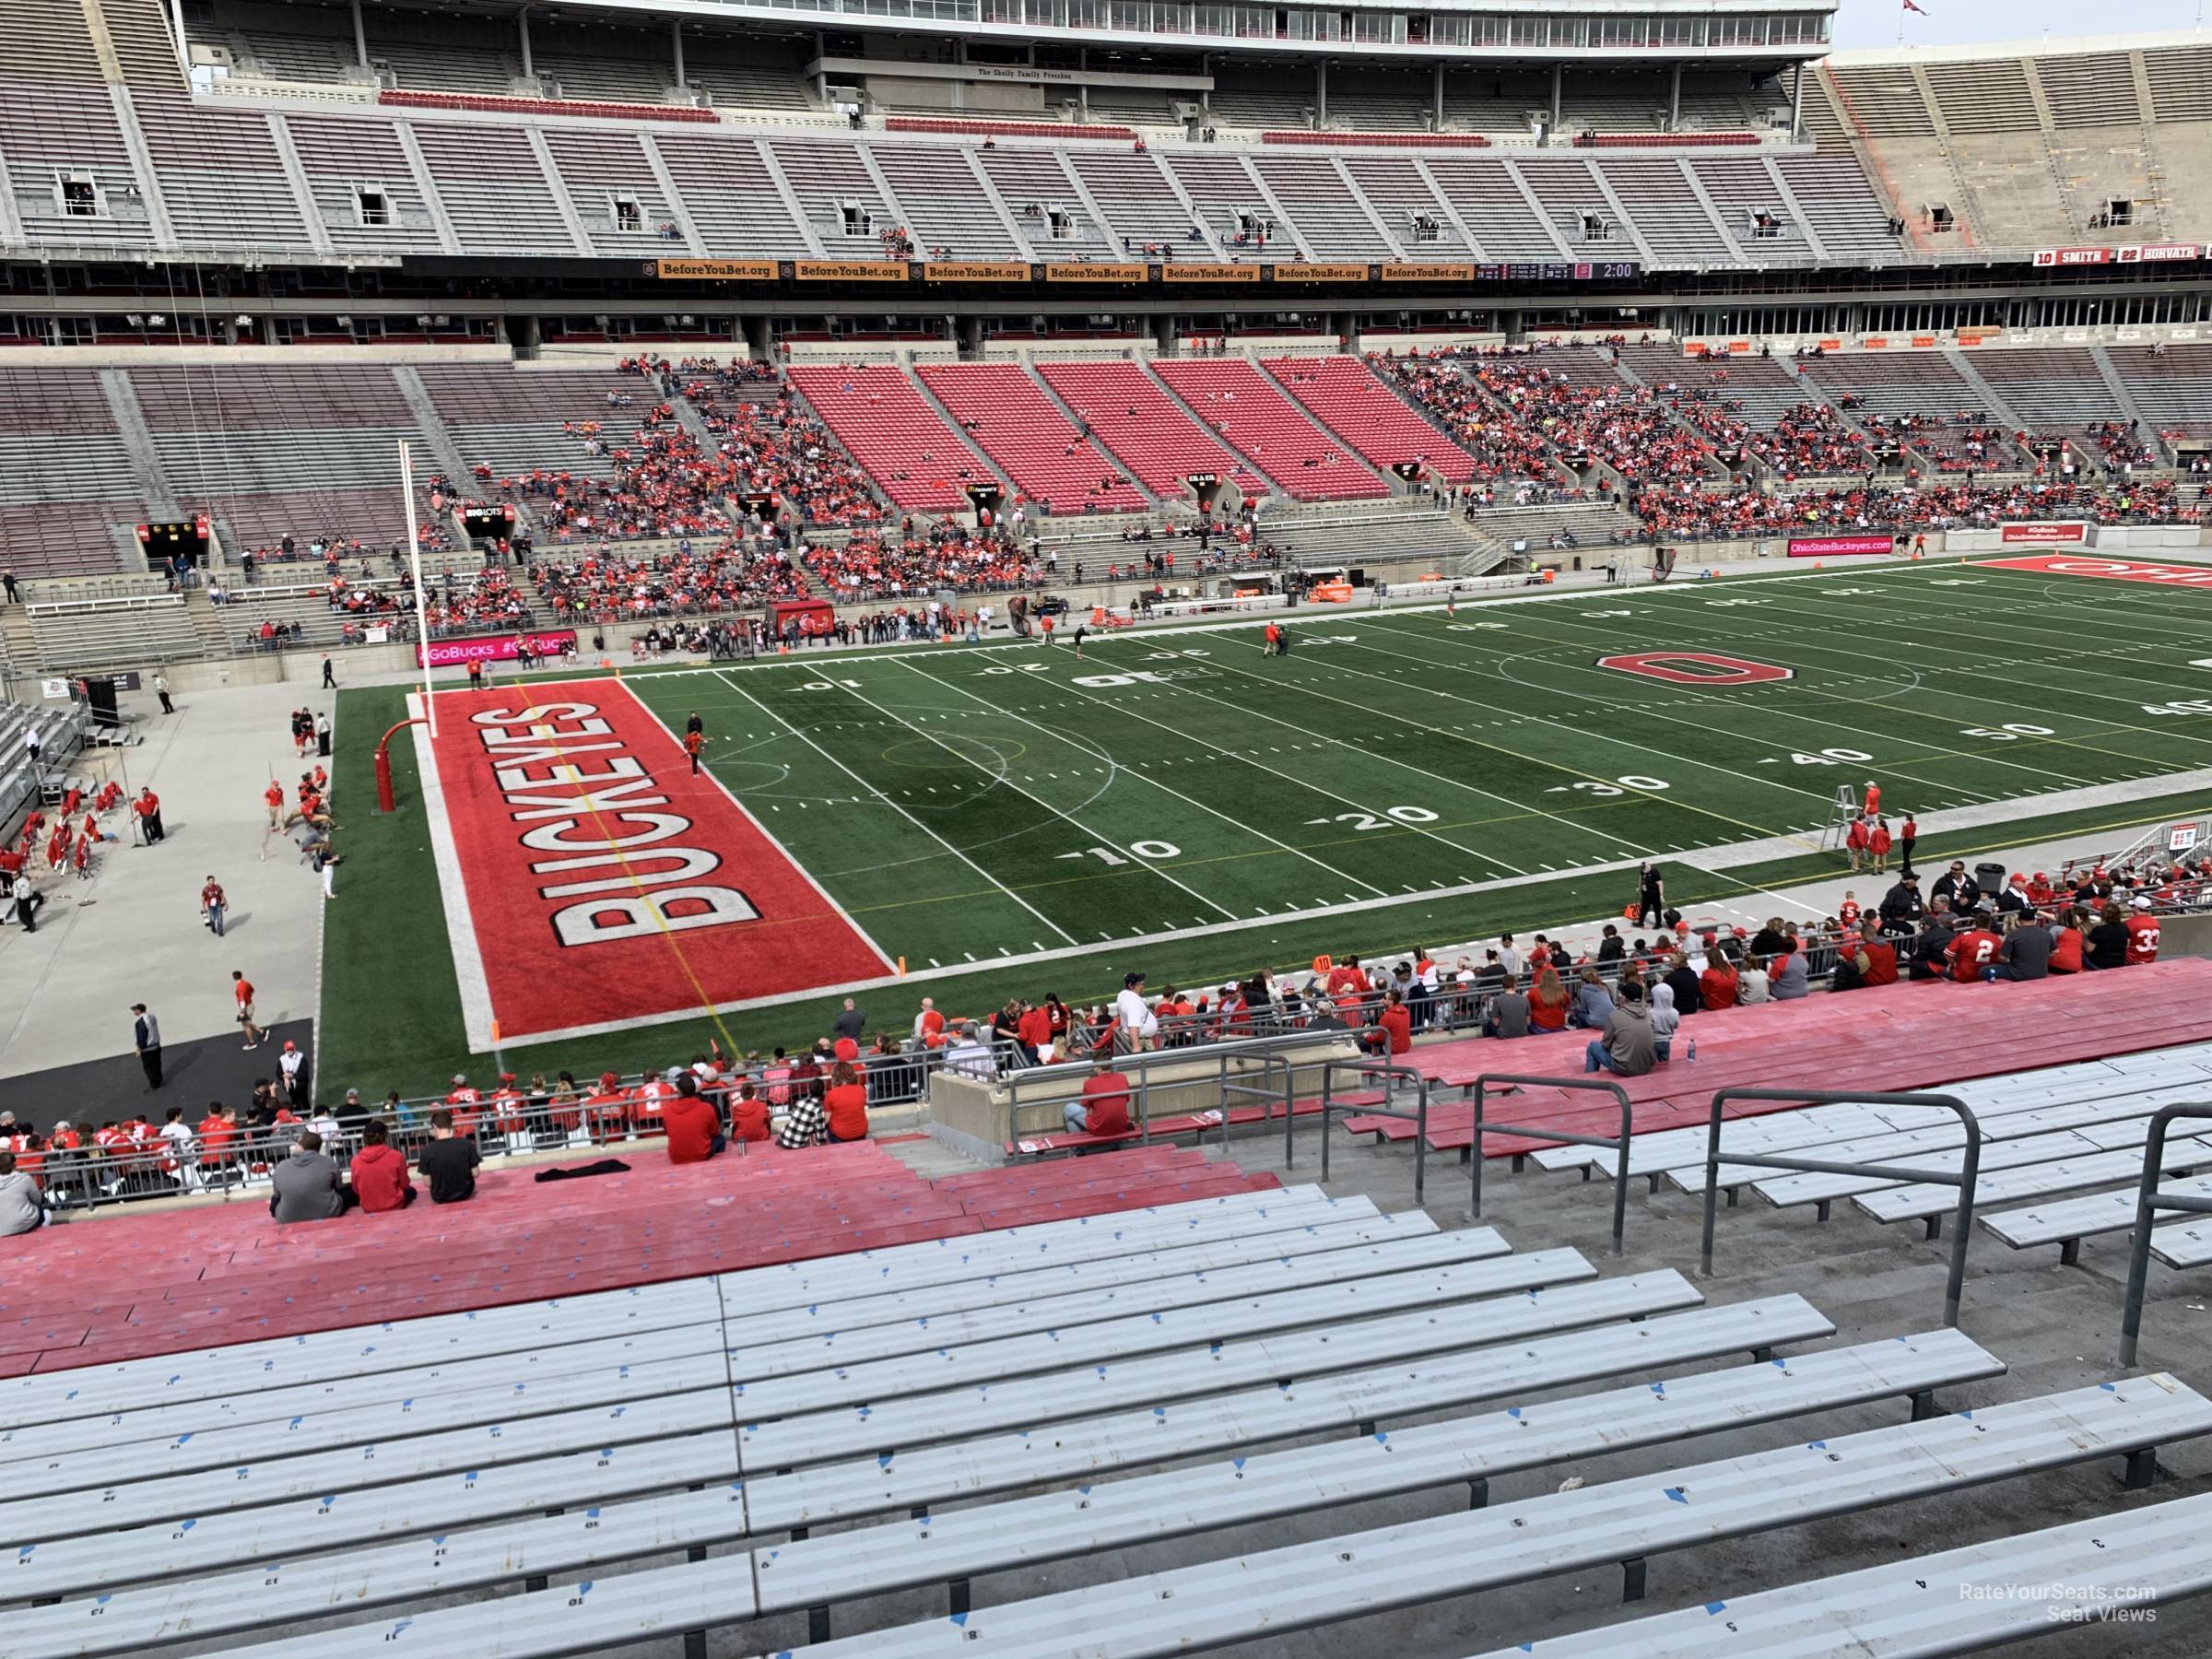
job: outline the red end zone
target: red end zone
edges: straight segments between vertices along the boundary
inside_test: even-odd
[[[2081,554],[2045,554],[2006,559],[1971,560],[1975,566],[2168,585],[2212,588],[2212,566],[2108,559]]]
[[[423,770],[470,1046],[489,1048],[494,1020],[501,1041],[540,1041],[701,1013],[709,1008],[878,976],[895,967],[712,775],[692,776],[683,744],[617,678],[438,694],[439,738],[417,726],[418,749],[432,751]]]

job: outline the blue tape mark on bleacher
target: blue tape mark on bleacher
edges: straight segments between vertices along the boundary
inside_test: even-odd
[[[1827,1443],[1824,1439],[1807,1442],[1807,1449],[1826,1451]]]
[[[2102,1391],[2117,1393],[2116,1385],[2108,1382],[2098,1385]]]
[[[1709,1614],[1716,1616],[1725,1609],[1727,1604],[1724,1601],[1716,1600],[1704,1604],[1704,1608]]]
[[[1376,1431],[1372,1437],[1376,1443],[1386,1446],[1388,1442],[1388,1436],[1386,1431]]]
[[[1671,1500],[1685,1504],[1689,1501],[1680,1488],[1675,1487],[1664,1488],[1665,1493]]]

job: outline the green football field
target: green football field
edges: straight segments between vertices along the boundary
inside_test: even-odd
[[[1819,841],[1839,786],[1879,780],[1890,818],[2013,800],[2004,822],[1922,839],[1923,856],[1987,851],[2053,832],[2125,826],[2200,805],[2160,779],[2212,764],[2212,672],[2201,591],[1976,565],[1911,565],[1546,595],[1428,610],[1314,609],[1298,614],[1288,657],[1263,656],[1258,621],[1092,637],[1080,662],[1067,644],[909,647],[623,675],[672,730],[698,712],[715,774],[911,982],[863,995],[872,1020],[902,1030],[923,993],[955,1010],[982,1010],[1015,991],[1100,998],[1139,964],[1158,988],[1335,953],[1460,940],[1613,913],[1632,892],[1636,862],[1657,859],[1684,906],[1836,866]],[[349,887],[373,901],[332,907],[324,1001],[324,1053],[347,1069],[426,1088],[470,1064],[449,996],[417,794],[393,820],[349,814]],[[712,1030],[750,1047],[812,1038],[837,992],[505,1055],[511,1069],[643,1064],[689,1056]],[[2141,797],[2062,817],[2040,794],[2131,780]],[[1776,838],[1758,865],[1710,870],[1699,855]],[[341,718],[367,725],[402,694],[348,692]],[[339,785],[366,794],[364,754],[355,747]]]

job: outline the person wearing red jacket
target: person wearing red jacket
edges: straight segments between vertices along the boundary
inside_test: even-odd
[[[1853,817],[1847,831],[1844,845],[1852,871],[1855,873],[1861,869],[1869,846],[1869,833],[1865,819],[1862,817]]]
[[[408,1178],[408,1163],[404,1154],[389,1144],[389,1130],[382,1119],[371,1119],[361,1126],[361,1146],[349,1161],[349,1173],[359,1208],[366,1213],[384,1213],[403,1208],[413,1203],[417,1194]]]
[[[834,1143],[864,1142],[868,1136],[866,1088],[858,1070],[851,1062],[840,1059],[832,1065],[823,1100],[829,1139]]]
[[[2075,912],[2068,912],[2055,931],[2048,969],[2051,974],[2066,974],[2078,973],[2084,971],[2085,937]]]
[[[724,1150],[728,1140],[717,1108],[699,1095],[695,1075],[686,1071],[677,1080],[673,1095],[664,1102],[660,1119],[665,1134],[667,1155],[672,1165],[706,1161]]]
[[[1017,1024],[1017,1039],[1032,1065],[1044,1064],[1048,1061],[1053,1040],[1052,1017],[1048,1010],[1039,1006],[1025,1003]]]
[[[1394,1065],[1403,1065],[1412,1046],[1410,1012],[1405,1006],[1402,994],[1394,988],[1388,993],[1385,1005],[1376,1021],[1383,1039],[1382,1054]],[[1393,1089],[1402,1087],[1402,1080],[1393,1077]]]
[[[768,1106],[759,1098],[754,1083],[748,1079],[740,1084],[736,1097],[732,1100],[730,1110],[732,1135],[737,1140],[763,1143],[772,1138]]]
[[[1879,873],[1888,869],[1888,859],[1892,844],[1892,835],[1885,820],[1877,818],[1868,834],[1868,848],[1873,859],[1873,868]]]

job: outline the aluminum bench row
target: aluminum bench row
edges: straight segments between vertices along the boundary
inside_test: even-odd
[[[1984,1144],[1979,1166],[1984,1176],[2065,1159],[2113,1152],[2133,1157],[2138,1168],[2150,1119],[2136,1118],[2105,1124],[2085,1124],[2076,1129]],[[1754,1193],[1779,1207],[1829,1204],[1839,1198],[1870,1194],[1902,1183],[1875,1175],[1805,1173],[1778,1175],[1750,1183]],[[1963,1167],[1963,1149],[1928,1149],[1885,1154],[1866,1149],[1872,1143],[1863,1142],[1814,1149],[1819,1158],[1852,1162],[1898,1159],[1912,1169],[1955,1172]],[[2106,1177],[2092,1174],[2084,1185]]]
[[[807,1650],[812,1659],[931,1659],[943,1655],[1068,1659],[1105,1652],[1120,1659],[1146,1659],[1266,1638],[1564,1572],[1621,1563],[1630,1599],[1642,1595],[1647,1559],[1654,1555],[2115,1455],[2128,1461],[2132,1484],[2147,1483],[2157,1446],[2212,1431],[2212,1403],[2169,1376],[2156,1374],[1541,1496],[1500,1506],[1359,1532],[1001,1605],[831,1641]],[[339,1651],[371,1652],[365,1641]]]
[[[63,1567],[41,1547],[29,1582],[40,1593],[101,1584],[100,1595],[10,1612],[11,1651],[121,1654],[183,1630],[206,1637],[252,1630],[342,1609],[363,1611],[488,1585],[600,1571],[626,1560],[784,1534],[1130,1467],[1314,1434],[1371,1432],[1384,1411],[1393,1420],[1744,1353],[1760,1354],[1832,1334],[1832,1326],[1799,1298],[1788,1296],[1462,1348],[1431,1357],[1402,1357],[1220,1393],[1177,1395],[1133,1383],[1111,1409],[1045,1434],[1032,1431],[1018,1406],[1000,1409],[997,1423],[959,1441],[734,1481],[698,1459],[702,1441],[678,1441],[660,1466],[671,1489],[629,1501],[591,1502],[548,1516],[511,1492],[485,1509],[479,1492],[426,1481],[362,1493],[320,1523],[340,1529],[301,1552],[297,1533],[272,1540],[284,1549],[257,1567],[197,1532],[166,1545],[182,1558],[155,1555],[146,1533],[122,1535],[112,1551],[115,1577],[145,1582],[119,1588],[88,1556]],[[485,1488],[510,1482],[559,1502],[578,1461],[557,1459],[490,1472]],[[1343,1352],[1390,1352],[1389,1345],[1346,1327]],[[349,1548],[380,1509],[391,1541]]]
[[[215,1554],[205,1572],[157,1561],[149,1583],[11,1614],[11,1652],[124,1654],[183,1629],[206,1637],[239,1633],[340,1610],[367,1611],[489,1585],[596,1572],[628,1560],[810,1528],[1150,1464],[1313,1434],[1372,1432],[1382,1410],[1396,1419],[1744,1353],[1759,1354],[1832,1334],[1832,1325],[1796,1296],[1551,1335],[1410,1362],[1404,1359],[1216,1395],[1130,1404],[1046,1435],[1006,1426],[952,1444],[584,1507],[550,1516],[525,1510],[504,1521],[347,1549],[319,1547],[249,1567]],[[420,1512],[424,1495],[390,1488],[366,1500],[412,1506],[412,1524],[438,1524]],[[133,1557],[124,1571],[146,1572]]]
[[[1986,1120],[2078,1101],[2112,1101],[2159,1089],[2203,1090],[2212,1087],[2212,1043],[2192,1045],[1949,1086],[1945,1088]],[[1724,1122],[1721,1145],[1747,1152],[1799,1149],[1822,1142],[1898,1130],[1957,1125],[1956,1116],[1942,1109],[1840,1105],[1814,1107]],[[1645,1174],[1701,1166],[1706,1150],[1707,1127],[1697,1125],[1636,1135],[1631,1145],[1630,1174]],[[1590,1165],[1610,1170],[1609,1155],[1583,1146],[1539,1148],[1528,1155],[1543,1169],[1556,1171]]]
[[[110,1453],[88,1461],[109,1476],[105,1483],[85,1483],[86,1459],[72,1459],[54,1471],[26,1465],[22,1494],[0,1504],[0,1537],[53,1539],[152,1522],[182,1511],[202,1517],[352,1486],[373,1485],[532,1459],[578,1445],[623,1446],[730,1429],[734,1408],[772,1432],[792,1414],[841,1406],[868,1418],[877,1399],[902,1403],[920,1390],[1006,1382],[1075,1363],[1100,1366],[1231,1335],[1261,1335],[1394,1310],[1430,1308],[1594,1277],[1594,1270],[1578,1252],[1552,1251],[1514,1258],[1487,1228],[1377,1247],[1445,1259],[1405,1271],[1367,1271],[1356,1258],[1334,1267],[1335,1253],[1300,1260],[1313,1269],[1300,1288],[1184,1306],[1164,1298],[1156,1310],[1054,1325],[976,1343],[839,1362],[818,1353],[811,1365],[787,1353],[761,1371],[747,1369],[750,1349],[733,1350],[724,1385],[678,1394],[326,1449],[285,1449],[249,1461],[221,1460],[213,1491],[203,1470],[137,1469]],[[182,1441],[172,1456],[192,1460],[191,1445]]]
[[[1147,1402],[1155,1412],[1179,1400],[1388,1363],[1695,1307],[1701,1297],[1672,1272],[1525,1294],[1148,1356],[1122,1365],[1088,1364],[994,1388],[971,1386],[830,1412],[708,1432],[625,1444],[583,1443],[582,1449],[375,1483],[358,1466],[350,1482],[304,1498],[281,1498],[282,1477],[265,1484],[263,1501],[243,1509],[226,1502],[227,1470],[198,1476],[188,1495],[206,1500],[144,1524],[59,1536],[35,1520],[20,1534],[8,1594],[40,1598],[260,1561],[288,1561],[305,1537],[324,1547],[348,1547],[735,1480],[746,1471],[771,1471],[866,1458],[878,1484],[896,1488],[901,1453],[1023,1427],[1032,1431]],[[1057,1429],[1030,1441],[1044,1453],[1074,1431]]]
[[[1750,1594],[1721,1600],[1572,1635],[1531,1640],[1479,1659],[1769,1659],[1777,1654],[1880,1655],[1882,1659],[1928,1659],[2021,1642],[2072,1625],[2140,1629],[2132,1614],[2212,1590],[2212,1494],[2199,1494]]]
[[[1977,1206],[2065,1192],[2139,1173],[2147,1153],[2137,1146],[2081,1156],[2037,1162],[1977,1177],[1974,1198]],[[1926,1218],[1951,1210],[1957,1200],[1957,1188],[1940,1184],[1910,1183],[1854,1196],[1853,1206],[1885,1223]],[[2164,1171],[2194,1171],[2212,1167],[2212,1136],[2165,1142],[2159,1160]]]
[[[1981,1122],[1984,1164],[2000,1155],[2017,1159],[2014,1147],[2069,1131],[2082,1138],[2076,1151],[2111,1145],[2112,1132],[2134,1132],[2139,1141],[2150,1117],[2164,1106],[2197,1091],[2157,1091],[2108,1100],[2078,1100],[1986,1117]],[[1881,1132],[1764,1148],[1840,1161],[1908,1162],[1962,1149],[1967,1139],[1963,1122],[1947,1112],[1947,1123],[1901,1131]],[[1694,1163],[1668,1171],[1667,1182],[1688,1192],[1701,1193],[1706,1182],[1702,1153]],[[1847,1183],[1862,1179],[1879,1186],[1879,1177],[1829,1176],[1835,1189],[1807,1177],[1805,1189],[1809,1198],[1843,1196],[1853,1190]],[[1762,1180],[1759,1169],[1722,1162],[1717,1175],[1724,1189]]]
[[[1372,1218],[1379,1212],[1364,1196],[1335,1200],[1310,1186],[1220,1197],[785,1264],[733,1274],[397,1323],[354,1327],[0,1382],[0,1418],[14,1427],[203,1400],[221,1402],[289,1383],[338,1380],[499,1352],[532,1353],[622,1330],[646,1331],[798,1308],[828,1300],[984,1279],[995,1273],[1104,1259],[1137,1252],[1346,1218]]]
[[[2124,1187],[2020,1209],[1980,1216],[1982,1226],[2016,1250],[2055,1243],[2061,1246],[2062,1261],[2070,1265],[2077,1258],[2077,1243],[2084,1239],[2134,1229],[2137,1211],[2140,1182],[2132,1182]],[[2160,1190],[2184,1195],[2212,1198],[2212,1175],[2163,1183]],[[2168,1218],[2182,1212],[2166,1210],[2155,1214]],[[2154,1230],[2154,1240],[2168,1230]]]
[[[2001,1374],[2002,1365],[1955,1331],[1757,1364],[1405,1429],[1377,1430],[1321,1443],[947,1512],[753,1550],[749,1575],[719,1559],[653,1571],[637,1576],[666,1588],[666,1604],[686,1613],[719,1602],[714,1624],[809,1609],[817,1637],[827,1638],[828,1608],[842,1600],[945,1582],[958,1615],[968,1613],[968,1578],[1361,1502],[1463,1484],[1479,1508],[1491,1477],[1745,1425],[1901,1396],[1925,1401],[1935,1387]],[[347,1641],[364,1653],[370,1641],[454,1655],[541,1620],[554,1641],[578,1641],[580,1619],[604,1641],[622,1639],[655,1603],[632,1584],[606,1609],[594,1603],[606,1580],[564,1586],[506,1601],[419,1615],[394,1635],[397,1619],[362,1628]],[[293,1643],[275,1643],[263,1652],[306,1651]]]
[[[1148,1310],[1231,1299],[1242,1293],[1506,1253],[1505,1241],[1483,1229],[1441,1238],[1429,1218],[1416,1214],[1267,1234],[912,1292],[899,1324],[868,1324],[888,1311],[885,1297],[818,1304],[743,1321],[743,1345],[732,1345],[720,1323],[567,1347],[556,1352],[588,1365],[556,1376],[525,1372],[512,1355],[453,1367],[423,1394],[388,1392],[419,1386],[410,1371],[359,1379],[357,1397],[281,1417],[177,1434],[178,1410],[162,1414],[170,1430],[159,1438],[124,1439],[109,1429],[92,1444],[64,1440],[67,1425],[41,1425],[42,1448],[30,1456],[13,1447],[0,1467],[16,1497],[100,1485],[122,1464],[136,1480],[266,1456],[276,1447],[315,1447],[347,1439],[384,1443],[477,1425],[504,1434],[538,1417],[620,1405],[650,1408],[704,1391],[725,1392],[736,1374],[749,1379],[945,1347],[955,1340],[1094,1323],[1142,1307]],[[961,1312],[961,1292],[985,1298],[1031,1277],[1053,1279],[1058,1293]],[[1059,1288],[1077,1272],[1101,1281],[1084,1290]],[[807,1324],[818,1327],[811,1336],[783,1335]]]

